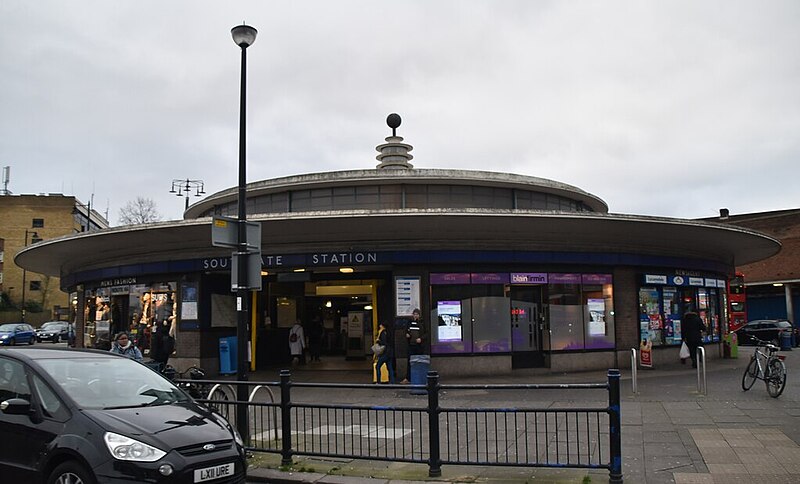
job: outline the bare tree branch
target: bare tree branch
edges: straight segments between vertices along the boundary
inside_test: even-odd
[[[120,224],[124,225],[141,224],[155,222],[161,220],[161,216],[157,210],[155,202],[151,198],[137,197],[135,200],[127,202],[125,206],[120,209],[119,214],[119,220]]]

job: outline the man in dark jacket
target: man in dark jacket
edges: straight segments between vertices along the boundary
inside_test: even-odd
[[[422,355],[426,354],[426,344],[428,335],[424,323],[420,320],[421,313],[419,309],[412,310],[412,318],[408,325],[406,332],[407,346],[408,349],[407,354],[408,358],[407,365],[406,378],[402,381],[407,384],[410,377],[410,360],[412,355]]]
[[[684,315],[681,324],[682,338],[689,350],[693,368],[697,368],[697,348],[701,346],[703,341],[702,332],[708,331],[701,317],[690,307]]]

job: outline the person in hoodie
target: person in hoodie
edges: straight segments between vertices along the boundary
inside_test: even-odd
[[[697,348],[702,346],[703,338],[702,333],[708,330],[702,319],[690,306],[684,315],[681,324],[681,330],[682,338],[686,344],[689,350],[693,368],[697,368]]]
[[[144,359],[138,347],[133,344],[127,332],[123,331],[116,334],[110,352],[113,353],[123,355],[140,362]]]

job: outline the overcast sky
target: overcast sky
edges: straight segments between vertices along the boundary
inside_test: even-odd
[[[800,208],[800,1],[783,1],[375,1],[97,1],[3,0],[0,4],[0,166],[11,166],[10,189],[14,194],[60,192],[86,201],[94,194],[94,206],[116,224],[120,207],[138,196],[153,198],[165,219],[182,218],[184,200],[168,193],[173,179],[203,179],[209,194],[237,184],[240,49],[231,41],[230,28],[245,21],[259,30],[257,41],[248,50],[248,181],[319,171],[375,168],[376,147],[391,132],[384,122],[388,113],[399,112],[404,122],[397,132],[413,147],[414,167],[500,171],[552,179],[579,187],[607,201],[611,212],[689,218],[713,216],[724,206],[733,214]]]

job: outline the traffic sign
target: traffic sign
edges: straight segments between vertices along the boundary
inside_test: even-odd
[[[247,259],[247,273],[248,279],[246,287],[240,288],[247,290],[262,290],[261,277],[262,260],[260,251],[243,254]],[[238,290],[238,259],[241,255],[237,252],[233,252],[232,257],[231,282],[231,290],[234,292]]]
[[[238,228],[239,220],[235,218],[219,216],[214,216],[212,222],[212,245],[216,247],[238,248]],[[261,247],[261,225],[257,222],[249,222],[245,221],[247,234],[246,235],[247,249],[260,251]]]

